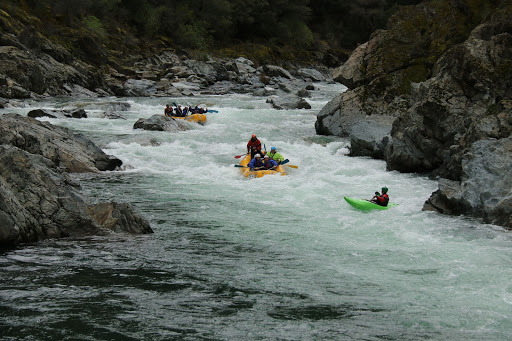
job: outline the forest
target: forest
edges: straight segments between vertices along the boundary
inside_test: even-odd
[[[419,4],[422,0],[240,0],[3,0],[13,6],[18,7],[40,20],[38,29],[50,35],[60,30],[64,27],[75,30],[87,30],[99,39],[107,40],[110,35],[123,32],[145,41],[159,40],[172,47],[208,50],[251,43],[277,47],[286,46],[296,50],[335,49],[351,50],[359,44],[367,41],[371,33],[376,29],[384,27],[387,19],[401,5]]]

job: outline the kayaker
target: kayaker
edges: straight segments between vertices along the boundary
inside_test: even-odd
[[[265,155],[263,165],[265,169],[270,170],[275,170],[277,167],[278,166],[277,162],[272,159],[267,155]]]
[[[165,109],[164,111],[164,115],[168,117],[171,117],[173,113],[173,108],[168,104],[167,104]]]
[[[281,154],[277,152],[276,147],[272,146],[270,151],[268,154],[270,158],[277,162],[277,164],[280,164],[283,160],[284,162],[284,158]]]
[[[253,134],[250,140],[247,144],[247,153],[251,152],[251,159],[255,158],[256,153],[257,154],[260,154],[260,158],[262,154],[261,147],[261,143],[255,134]]]
[[[388,188],[386,187],[382,187],[382,196],[379,192],[375,192],[375,196],[371,199],[371,202],[375,203],[381,206],[387,206],[389,201],[389,197],[387,193],[388,192]]]
[[[249,162],[248,167],[249,167],[251,171],[264,169],[264,164],[262,160],[261,159],[261,155],[259,154],[255,154],[255,157]]]

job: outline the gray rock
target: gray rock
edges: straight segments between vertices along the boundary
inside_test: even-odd
[[[391,138],[391,131],[393,122],[397,118],[388,116],[371,116],[366,119],[355,123],[354,125],[350,127],[350,156],[368,156],[377,159],[384,159],[386,146]]]
[[[156,83],[150,80],[146,80],[128,79],[124,84],[125,92],[126,96],[137,97],[147,97],[153,95],[157,93]]]
[[[470,149],[464,156],[462,162],[462,168],[463,174],[460,181],[440,180],[439,188],[424,205],[424,210],[434,210],[442,213],[455,215],[468,214],[483,218],[485,222],[501,225],[512,230],[512,171],[512,138],[482,140],[474,143]]]
[[[147,119],[140,118],[134,125],[133,129],[141,129],[153,131],[164,131],[173,132],[189,130],[190,128],[181,120],[175,119],[161,115],[154,115]]]
[[[305,79],[306,80],[310,80],[314,82],[322,82],[326,81],[326,77],[319,71],[315,69],[309,68],[302,68],[297,71],[299,75]]]
[[[272,77],[277,77],[277,78],[281,77],[287,79],[293,79],[294,77],[287,71],[283,68],[278,66],[272,65],[263,65],[262,70],[267,76]]]
[[[297,92],[297,96],[304,98],[305,97],[310,97],[311,95],[308,90],[304,88],[305,89],[302,89]]]
[[[105,170],[113,170],[122,165],[122,161],[106,154],[91,141],[80,134],[75,134],[68,129],[63,127],[54,126],[47,122],[41,122],[35,119],[26,117],[16,114],[5,114],[0,116],[0,143],[14,146],[33,154],[38,154],[50,160],[56,165],[70,172],[97,172]]]
[[[87,118],[87,115],[84,109],[74,110],[75,111],[69,110],[53,110],[39,109],[35,109],[28,112],[27,116],[33,118],[47,117],[52,118]]]
[[[114,222],[110,219],[107,224],[99,218],[110,215],[105,208],[104,213],[93,216],[88,212],[89,208],[79,191],[77,186],[64,171],[47,158],[32,154],[13,146],[2,144],[0,148],[0,245],[14,245],[24,242],[32,242],[49,238],[76,237],[97,234],[104,234],[110,231],[123,231],[131,233],[151,233],[152,231],[146,220],[137,214],[129,207],[122,206],[115,211],[118,205],[114,205],[111,215],[118,219]]]
[[[115,119],[121,119],[125,120],[128,119],[124,116],[116,112],[112,111],[107,111],[100,114],[100,118]]]
[[[305,99],[294,96],[280,96],[278,97],[269,98],[266,102],[271,104],[273,108],[278,110],[289,109],[311,109],[311,106]]]

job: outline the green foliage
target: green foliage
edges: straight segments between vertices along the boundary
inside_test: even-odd
[[[106,37],[106,32],[102,24],[101,20],[94,16],[87,16],[82,19],[82,23],[85,29],[86,29],[90,32],[102,38]]]
[[[193,23],[179,26],[178,31],[178,42],[184,46],[196,49],[205,49],[209,47],[213,44],[213,38],[209,34],[204,24],[200,23]]]
[[[316,51],[347,51],[368,40],[372,32],[379,28],[384,28],[389,18],[393,16],[400,5],[415,5],[426,0],[190,0],[2,0],[0,4],[2,10],[9,5],[28,12],[26,18],[39,18],[25,20],[30,24],[37,25],[40,31],[54,37],[64,34],[63,41],[70,39],[74,32],[86,30],[91,34],[102,39],[101,43],[111,49],[121,46],[125,48],[143,48],[141,42],[157,42],[164,47],[179,47],[171,44],[178,44],[183,47],[201,50],[207,49],[248,45],[267,47],[246,51],[258,61],[274,61],[285,57],[308,58],[306,50],[311,54]],[[405,37],[414,43],[407,49],[414,64],[426,63],[428,68],[451,46],[464,40],[472,28],[502,2],[502,0],[459,0],[455,1],[429,0],[429,7],[436,6],[433,12],[448,13],[448,8],[457,7],[459,16],[447,16],[445,21],[432,23],[422,18],[399,17],[394,24],[402,26]],[[417,35],[420,29],[433,34]],[[4,26],[11,31],[16,30],[8,27],[4,14]],[[241,54],[235,47],[232,54]],[[294,49],[287,52],[286,47]],[[390,56],[386,61],[397,56]]]

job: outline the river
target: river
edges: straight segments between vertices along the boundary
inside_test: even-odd
[[[150,223],[155,233],[151,235],[49,240],[0,252],[0,333],[2,340],[508,340],[512,339],[512,235],[501,228],[463,217],[452,217],[421,211],[424,202],[437,187],[436,182],[424,176],[386,171],[385,161],[347,157],[348,140],[315,135],[316,114],[330,99],[343,90],[342,85],[318,84],[310,100],[313,110],[272,110],[265,99],[246,95],[209,96],[190,98],[142,98],[54,99],[24,102],[22,106],[0,110],[25,114],[33,108],[86,108],[88,119],[47,119],[52,123],[70,128],[89,137],[106,151],[124,161],[122,171],[75,175],[91,201],[111,200],[131,203]],[[209,113],[206,126],[190,123],[191,130],[175,133],[133,130],[136,119],[162,113],[166,103],[204,103],[220,113]],[[244,154],[246,143],[254,132],[268,150],[274,145],[298,169],[287,167],[288,176],[270,176],[248,180],[241,177],[234,155]],[[360,212],[345,203],[343,196],[369,198],[384,185],[388,187],[391,200],[399,205],[386,211]],[[100,119],[106,102],[130,103],[125,120]]]

